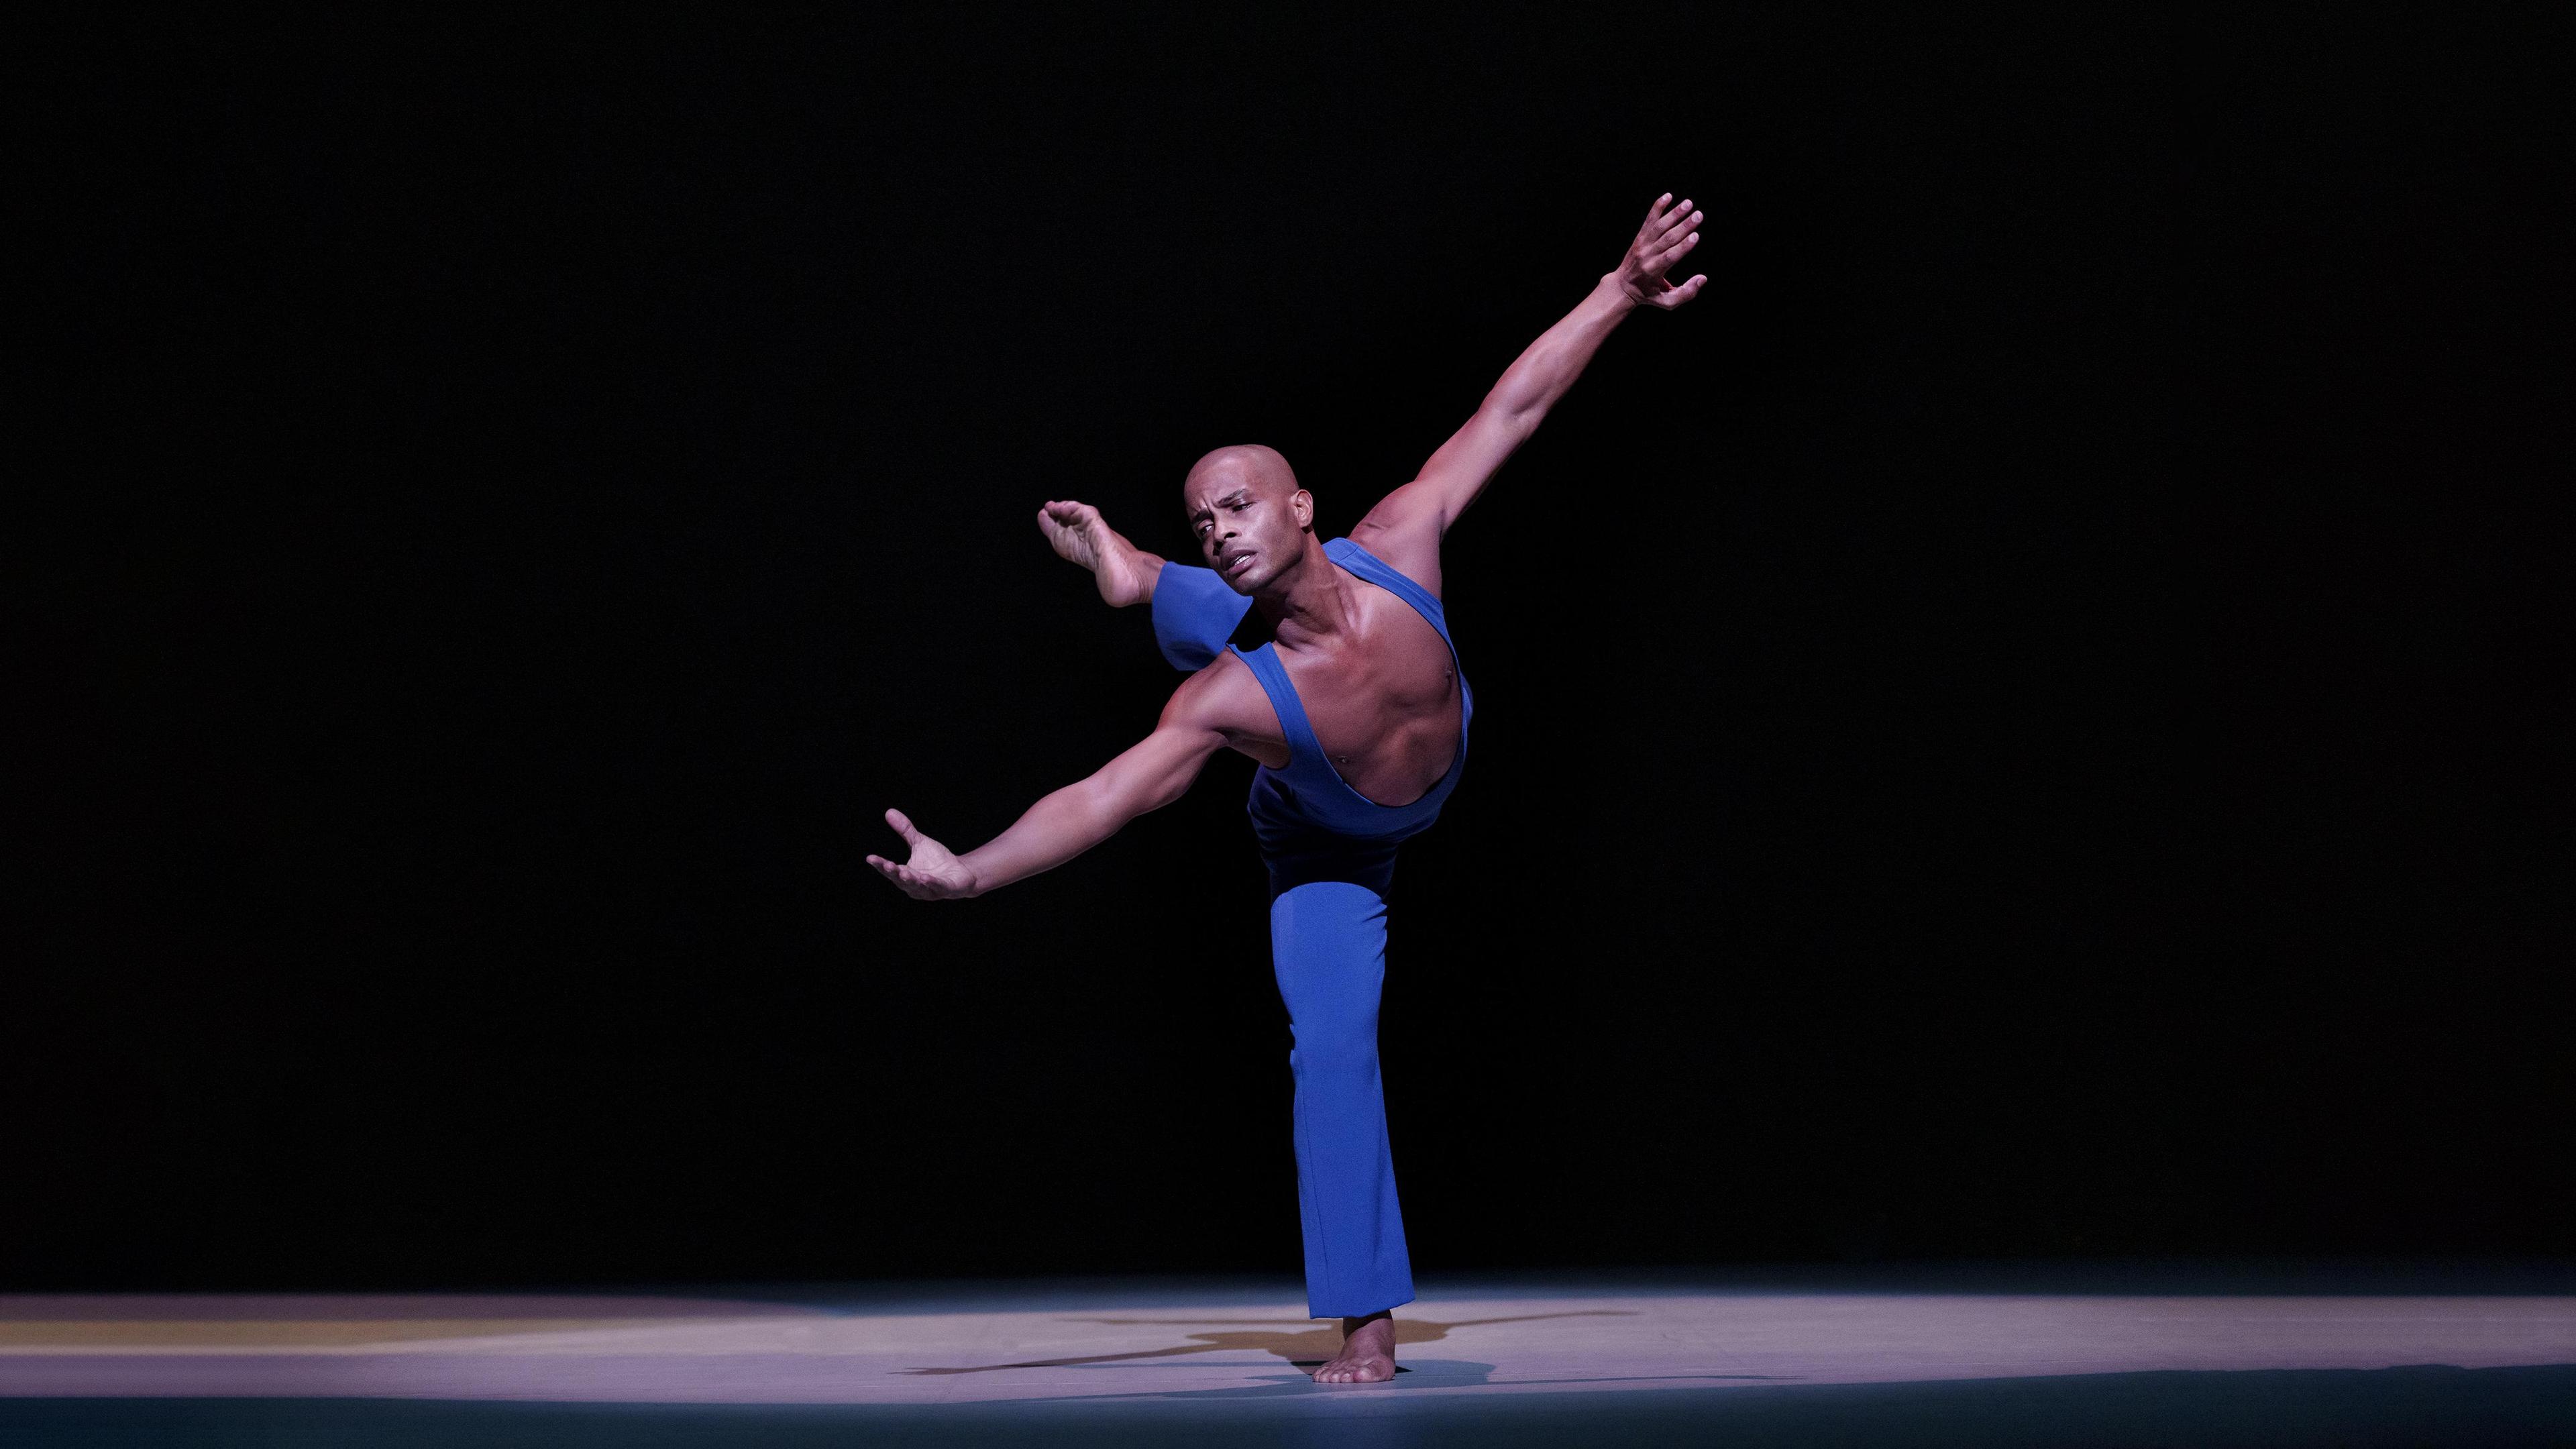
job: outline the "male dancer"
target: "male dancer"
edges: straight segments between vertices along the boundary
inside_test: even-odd
[[[1169,563],[1112,531],[1092,506],[1049,501],[1037,520],[1059,554],[1092,570],[1102,597],[1115,607],[1150,600],[1156,638],[1169,662],[1192,673],[1171,696],[1153,733],[1086,779],[1046,795],[996,839],[959,857],[890,808],[885,817],[910,848],[905,864],[870,854],[868,863],[917,900],[968,898],[1059,865],[1184,793],[1217,748],[1232,748],[1259,761],[1248,808],[1268,873],[1275,976],[1292,1019],[1295,1139],[1310,1314],[1343,1319],[1344,1346],[1313,1375],[1322,1382],[1380,1382],[1395,1374],[1392,1309],[1414,1297],[1389,1152],[1376,1046],[1389,888],[1397,844],[1433,821],[1463,770],[1472,705],[1440,603],[1442,537],[1582,371],[1601,342],[1639,304],[1672,310],[1700,292],[1706,276],[1671,285],[1664,272],[1696,246],[1701,213],[1667,194],[1657,200],[1619,266],[1513,363],[1466,424],[1341,540],[1314,536],[1314,501],[1276,451],[1258,446],[1223,447],[1202,457],[1184,479],[1183,504],[1206,568]],[[1260,607],[1273,638],[1248,652],[1227,643],[1247,609]]]

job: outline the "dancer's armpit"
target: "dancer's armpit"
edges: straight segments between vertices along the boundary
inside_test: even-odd
[[[1276,709],[1249,666],[1232,653],[1222,653],[1209,665],[1197,671],[1175,691],[1162,716],[1165,725],[1185,721],[1217,732],[1224,745],[1265,764],[1280,768],[1288,762],[1288,741]]]

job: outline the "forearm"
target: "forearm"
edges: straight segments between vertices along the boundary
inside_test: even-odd
[[[958,858],[974,876],[973,894],[980,894],[1059,866],[1112,836],[1132,817],[1094,777],[1060,788],[1037,801],[1014,824],[986,844]]]
[[[1503,414],[1535,421],[1559,400],[1584,370],[1601,344],[1637,304],[1621,286],[1615,274],[1605,275],[1585,299],[1525,349],[1489,392],[1483,406]]]

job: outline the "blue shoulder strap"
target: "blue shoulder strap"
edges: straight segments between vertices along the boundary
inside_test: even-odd
[[[1446,641],[1451,642],[1441,601],[1413,580],[1371,553],[1364,547],[1346,537],[1328,541],[1324,551],[1337,563],[1354,574],[1397,594],[1427,619]]]
[[[1265,642],[1249,652],[1231,644],[1223,646],[1245,662],[1271,700],[1291,749],[1291,768],[1302,758],[1320,758],[1321,749],[1301,702],[1278,657],[1273,643]]]
[[[1176,668],[1193,672],[1218,658],[1252,606],[1251,597],[1234,592],[1214,570],[1168,561],[1158,577],[1150,606],[1153,629],[1162,654]],[[1324,551],[1336,564],[1402,597],[1448,638],[1442,603],[1427,590],[1346,536],[1325,542]]]

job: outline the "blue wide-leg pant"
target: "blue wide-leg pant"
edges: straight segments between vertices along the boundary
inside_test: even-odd
[[[1322,878],[1291,886],[1272,897],[1270,912],[1275,975],[1293,1028],[1294,1130],[1309,1305],[1313,1317],[1362,1317],[1413,1300],[1414,1292],[1392,1166],[1376,1036],[1388,938],[1383,878],[1374,883]]]
[[[1264,818],[1256,807],[1254,824],[1270,879],[1274,971],[1293,1028],[1294,1132],[1309,1307],[1315,1317],[1362,1317],[1412,1301],[1414,1293],[1392,1166],[1376,1038],[1387,942],[1387,907],[1397,842],[1346,837]],[[1159,575],[1151,610],[1157,644],[1174,667],[1193,671],[1215,660],[1252,605],[1210,570],[1168,563]]]

